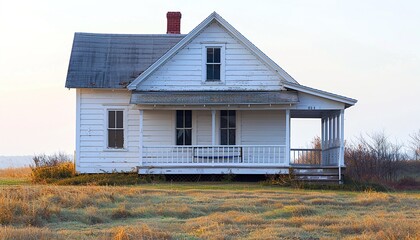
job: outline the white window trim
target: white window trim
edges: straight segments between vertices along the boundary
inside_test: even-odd
[[[124,152],[128,151],[128,107],[123,106],[125,107],[111,106],[113,107],[108,107],[104,108],[104,117],[105,121],[104,122],[104,132],[105,130],[104,136],[103,147],[103,151],[114,152]],[[108,123],[109,119],[108,118],[109,116],[108,111],[123,111],[123,123],[124,137],[124,141],[123,148],[118,149],[116,148],[109,148],[108,145]]]
[[[197,119],[196,115],[196,111],[189,109],[180,109],[176,110],[175,110],[172,116],[173,116],[172,123],[173,123],[172,127],[173,131],[173,144],[177,146],[192,146],[196,145],[196,139],[197,135],[195,131],[196,131],[197,128],[195,127],[197,126],[196,119]],[[191,115],[191,125],[191,145],[177,145],[176,143],[177,139],[177,135],[176,133],[178,128],[176,126],[176,113],[178,110],[191,110],[192,114]],[[184,129],[190,129],[188,128],[181,128]]]
[[[234,145],[230,145],[228,144],[222,146],[232,146],[239,145],[238,142],[238,110],[237,110],[228,109],[224,111],[235,111],[235,143]],[[230,128],[227,124],[227,126],[226,128],[222,128],[221,125],[221,111],[223,110],[220,110],[219,121],[220,122],[219,129],[219,145],[221,145],[221,131],[222,129],[226,129],[229,130],[234,128]],[[229,132],[228,133],[229,135]]]
[[[208,44],[202,44],[202,84],[211,85],[216,85],[225,84],[225,45],[227,44],[221,43],[210,43]],[[207,81],[207,48],[221,48],[220,65],[220,81]]]

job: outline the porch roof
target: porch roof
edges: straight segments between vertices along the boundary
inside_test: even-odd
[[[130,103],[133,104],[156,105],[210,105],[233,104],[291,104],[298,103],[298,97],[297,92],[291,91],[268,91],[242,92],[238,91],[232,92],[220,92],[222,91],[214,92],[204,91],[186,92],[149,92],[133,91],[131,96]]]

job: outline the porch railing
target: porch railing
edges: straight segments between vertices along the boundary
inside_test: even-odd
[[[340,151],[340,147],[338,146],[328,148],[324,149],[302,149],[294,148],[290,149],[290,163],[292,164],[313,165],[336,166],[338,163]]]
[[[290,150],[290,155],[291,153],[290,160],[291,164],[300,164],[317,165],[321,165],[322,159],[322,150],[320,149],[299,149],[293,148],[291,149]]]
[[[338,165],[338,163],[340,155],[340,146],[332,146],[334,147],[330,147],[323,150],[322,159],[323,165],[334,165],[334,166]]]
[[[286,159],[286,147],[283,145],[262,145],[258,146],[244,145],[236,145],[232,146],[222,145],[213,146],[202,145],[198,146],[143,146],[143,153],[142,164],[145,166],[172,165],[214,165],[218,166],[229,165],[264,165],[287,166]]]

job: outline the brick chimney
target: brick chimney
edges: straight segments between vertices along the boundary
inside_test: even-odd
[[[181,20],[181,13],[179,12],[168,12],[167,15],[167,34],[180,34]]]

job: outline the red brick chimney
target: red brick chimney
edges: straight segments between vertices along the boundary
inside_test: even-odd
[[[179,12],[168,12],[167,15],[167,34],[180,34],[181,20],[181,13]]]

